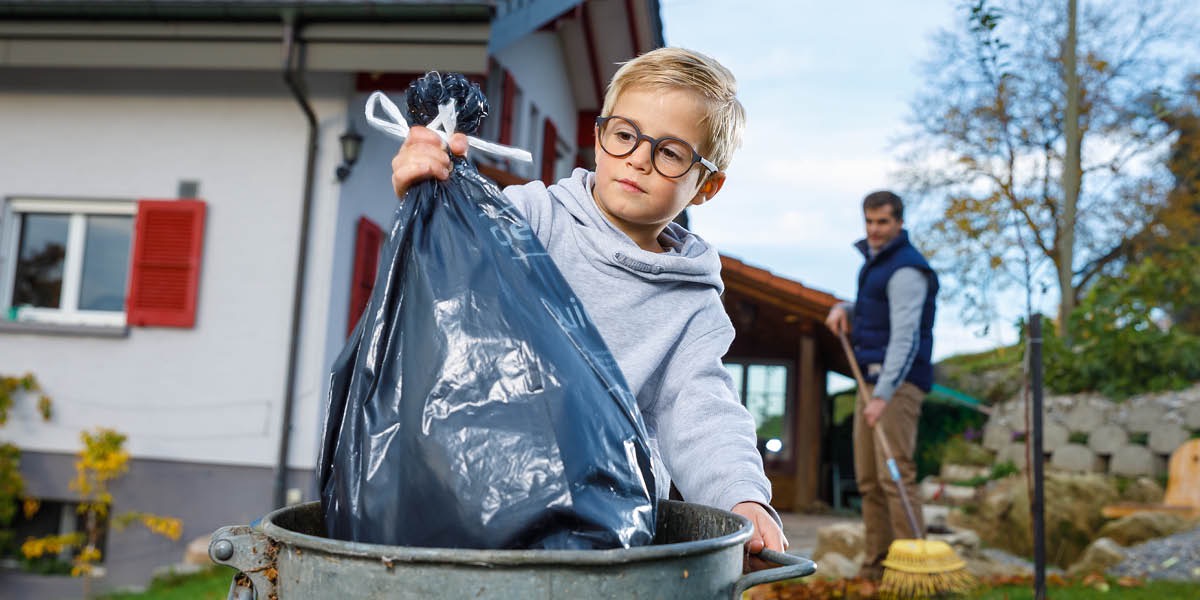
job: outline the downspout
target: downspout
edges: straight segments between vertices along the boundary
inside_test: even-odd
[[[287,473],[294,402],[296,373],[299,349],[304,290],[306,282],[306,270],[317,143],[318,126],[316,116],[305,94],[302,66],[302,48],[297,42],[297,29],[295,11],[285,11],[283,15],[284,25],[283,47],[284,53],[283,78],[304,114],[308,124],[307,152],[304,179],[303,204],[296,268],[285,392],[281,417],[279,447],[275,475],[272,506],[276,508],[284,506],[288,479]]]

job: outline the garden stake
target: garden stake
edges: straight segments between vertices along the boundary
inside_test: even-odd
[[[883,564],[885,568],[879,591],[880,597],[886,600],[895,600],[966,594],[975,584],[974,578],[965,570],[965,563],[948,543],[937,540],[924,540],[924,533],[918,526],[903,482],[889,445],[879,428],[873,427],[875,437],[884,453],[891,478],[897,487],[907,519],[916,539],[896,539],[891,544]],[[859,368],[852,349],[844,333],[840,333],[839,337],[857,383],[859,397],[865,403],[870,400],[866,395],[866,384]]]

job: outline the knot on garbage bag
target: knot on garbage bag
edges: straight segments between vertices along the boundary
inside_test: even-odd
[[[453,99],[456,119],[455,130],[468,135],[475,133],[478,129],[483,118],[487,116],[489,108],[487,100],[477,84],[471,82],[459,73],[451,73],[443,75],[436,71],[432,71],[410,83],[407,93],[407,102],[409,114],[415,124],[427,125],[438,116],[440,107]]]

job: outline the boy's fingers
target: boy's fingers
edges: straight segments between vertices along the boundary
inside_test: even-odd
[[[409,134],[404,144],[432,144],[440,147],[443,143],[440,137],[431,130],[423,126],[418,125],[410,128]]]
[[[455,133],[450,137],[449,146],[451,152],[456,155],[465,157],[469,149],[469,144],[467,136],[461,133]]]

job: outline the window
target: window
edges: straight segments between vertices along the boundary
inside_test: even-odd
[[[4,286],[0,292],[9,320],[51,323],[120,326],[125,325],[125,305],[136,202],[105,201],[15,199],[9,201],[5,215]]]
[[[731,361],[724,364],[732,377],[743,403],[754,418],[756,424],[759,449],[767,465],[788,462],[793,451],[790,402],[791,378],[791,369],[787,364]]]
[[[86,200],[12,199],[5,204],[0,239],[0,317],[8,321],[46,324],[108,327],[141,326],[194,327],[204,233],[205,205],[201,200],[90,201]]]
[[[11,525],[12,540],[16,543],[0,545],[0,566],[25,569],[44,574],[66,574],[71,572],[71,561],[78,552],[78,548],[66,547],[59,554],[44,556],[31,560],[22,558],[19,548],[23,541],[30,538],[42,538],[50,536],[85,535],[87,525],[87,516],[78,512],[79,503],[74,501],[47,499],[40,499],[35,512],[27,514],[20,504],[13,507],[15,513]],[[102,517],[98,525],[100,532],[97,541],[97,547],[102,553],[101,564],[107,556],[106,548],[108,524],[108,517]]]

